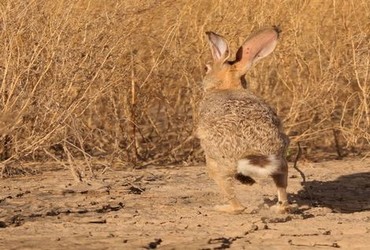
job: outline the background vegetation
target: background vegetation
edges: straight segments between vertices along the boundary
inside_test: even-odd
[[[2,176],[6,175],[15,166],[52,163],[72,167],[79,175],[95,166],[118,167],[158,164],[191,163],[203,160],[199,142],[191,137],[197,120],[196,109],[201,93],[201,83],[205,62],[210,59],[210,52],[204,36],[205,31],[211,30],[224,35],[229,41],[234,52],[251,32],[262,27],[279,24],[282,30],[281,39],[275,52],[253,68],[247,76],[249,87],[275,107],[284,121],[286,130],[291,137],[291,155],[299,142],[307,157],[323,152],[328,155],[333,151],[340,157],[349,153],[364,155],[369,152],[370,132],[370,85],[369,80],[370,2],[366,0],[330,1],[281,0],[277,1],[214,1],[204,0],[192,1],[148,0],[144,1],[128,0],[60,0],[2,0],[0,5],[0,155]]]

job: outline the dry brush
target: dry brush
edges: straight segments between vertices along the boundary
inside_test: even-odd
[[[287,132],[291,135],[292,153],[299,141],[308,156],[319,150],[335,152],[340,156],[350,152],[366,155],[370,140],[370,85],[369,81],[370,55],[370,4],[367,0],[351,1],[265,1],[170,1],[164,0],[130,1],[66,0],[62,1],[40,0],[5,0],[0,3],[0,154],[3,173],[13,164],[56,162],[77,169],[91,170],[95,166],[115,166],[186,163],[203,160],[197,140],[192,137],[197,118],[196,106],[201,94],[201,82],[205,62],[210,59],[204,31],[212,30],[230,39],[233,52],[252,30],[276,24],[283,30],[280,42],[274,55],[260,63],[247,75],[248,86],[274,106],[284,121]],[[75,171],[79,179],[82,171]]]

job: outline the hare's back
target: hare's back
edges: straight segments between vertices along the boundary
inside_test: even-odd
[[[246,91],[231,91],[207,93],[202,102],[200,108],[200,118],[198,129],[198,135],[201,140],[202,146],[208,155],[213,154],[220,155],[231,158],[239,158],[250,153],[255,153],[268,155],[273,154],[280,154],[286,147],[288,142],[286,137],[282,130],[280,121],[276,114],[265,102]]]

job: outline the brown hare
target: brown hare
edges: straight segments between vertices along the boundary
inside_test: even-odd
[[[204,95],[199,108],[199,122],[197,130],[197,135],[205,152],[207,169],[210,177],[216,182],[229,204],[216,206],[216,210],[237,213],[245,209],[235,195],[232,182],[234,178],[246,184],[254,184],[253,176],[271,176],[277,187],[278,203],[275,207],[280,212],[286,211],[288,207],[287,192],[286,194],[288,168],[285,156],[289,141],[288,137],[284,134],[281,122],[272,108],[244,87],[244,77],[249,68],[260,59],[270,54],[275,48],[279,35],[277,27],[262,30],[249,37],[238,50],[234,61],[229,61],[230,56],[228,43],[223,37],[212,32],[206,32],[212,53],[213,61],[207,68],[207,72],[203,81]]]

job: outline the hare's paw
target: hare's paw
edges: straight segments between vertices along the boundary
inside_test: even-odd
[[[233,214],[238,214],[242,213],[245,209],[245,207],[241,206],[234,206],[230,204],[226,204],[228,205],[216,205],[214,208],[214,210],[221,212],[225,212]]]
[[[296,207],[290,204],[286,201],[287,202],[279,202],[275,205],[271,207],[269,208],[276,213],[281,214],[293,213],[296,208]]]

